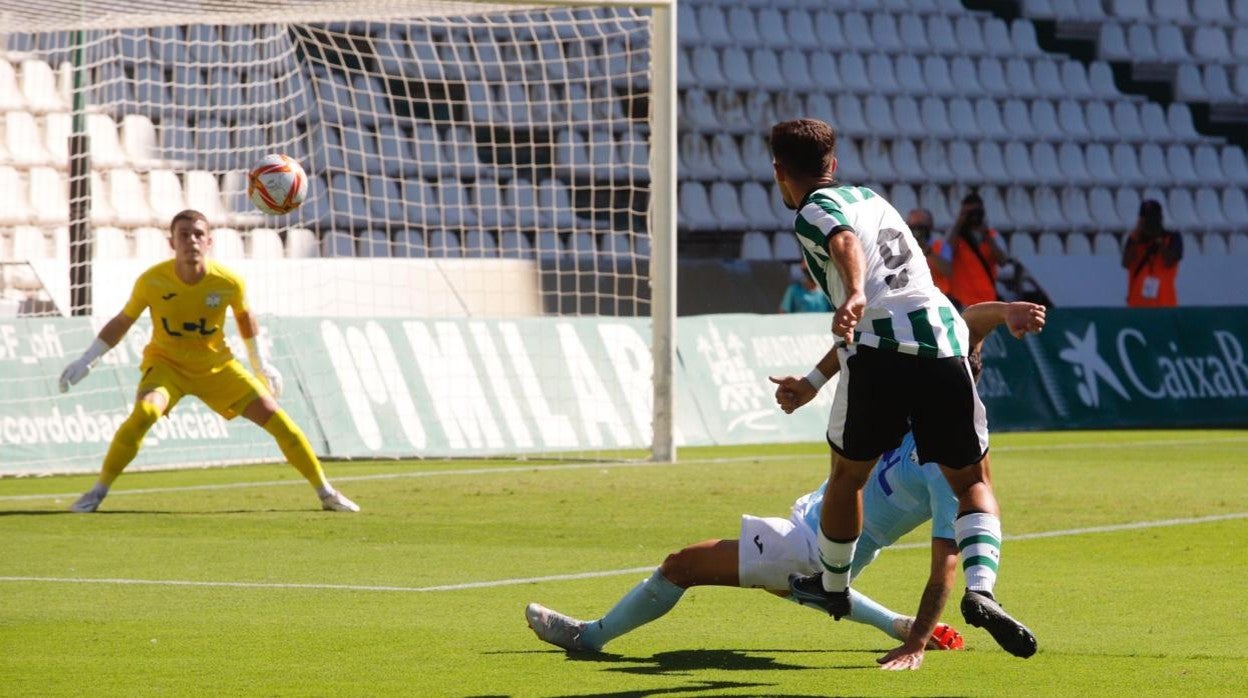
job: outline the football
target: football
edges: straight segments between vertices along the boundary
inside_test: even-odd
[[[272,215],[281,215],[289,213],[299,207],[305,198],[307,190],[307,176],[298,162],[286,155],[275,154],[267,156],[254,168],[250,171],[248,179],[248,196],[255,206],[263,212]]]

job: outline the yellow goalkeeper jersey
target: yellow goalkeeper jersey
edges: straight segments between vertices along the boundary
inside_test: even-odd
[[[227,307],[231,308],[236,316],[247,311],[244,282],[238,275],[212,260],[206,260],[207,271],[205,277],[191,286],[178,279],[175,270],[175,262],[171,259],[151,267],[140,276],[122,312],[131,319],[138,319],[146,308],[150,308],[153,326],[151,339],[144,351],[144,366],[156,360],[169,364],[184,373],[192,375],[209,373],[232,359],[233,355],[224,338],[224,324]]]

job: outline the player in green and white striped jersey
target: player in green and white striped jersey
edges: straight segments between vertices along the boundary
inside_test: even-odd
[[[869,189],[836,182],[835,134],[830,125],[812,118],[776,123],[771,132],[774,175],[785,205],[797,212],[793,226],[811,273],[834,307],[832,333],[841,338],[836,355],[841,374],[829,419],[827,438],[834,455],[817,538],[823,572],[790,580],[794,599],[824,608],[837,619],[850,613],[849,575],[862,525],[862,490],[880,454],[898,445],[907,431],[912,431],[921,462],[938,462],[959,503],[955,529],[967,583],[961,611],[969,624],[986,628],[1007,651],[1025,657],[1035,653],[1036,641],[1027,628],[1007,614],[993,597],[1002,534],[998,505],[988,477],[988,434],[985,410],[977,394],[966,357],[969,346],[967,327],[948,299],[934,286],[921,249],[900,214],[882,197]],[[816,391],[830,375],[818,366],[805,379]]]

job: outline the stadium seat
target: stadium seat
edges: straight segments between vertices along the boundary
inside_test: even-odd
[[[795,235],[788,231],[782,231],[775,234],[772,239],[773,255],[776,260],[788,262],[795,262],[802,258],[802,251],[799,243]]]
[[[709,4],[696,8],[696,15],[698,32],[701,36],[705,45],[714,46],[726,46],[732,44],[733,40],[728,27],[727,18],[720,6]]]
[[[1010,256],[1025,259],[1034,256],[1037,252],[1035,240],[1030,233],[1017,231],[1008,236],[1008,249]]]
[[[559,235],[555,231],[541,230],[536,233],[535,238],[535,249],[536,253],[539,258],[548,259],[555,258],[563,255],[565,251],[564,245]]]
[[[864,159],[859,150],[856,140],[847,138],[842,142],[837,142],[838,158],[838,167],[837,174],[839,180],[855,182],[864,180],[868,176]]]
[[[557,179],[547,178],[539,182],[536,190],[539,215],[538,226],[543,229],[563,231],[572,229],[575,225],[575,221],[573,205],[568,187]]]
[[[1138,150],[1140,170],[1152,181],[1170,181],[1175,177],[1167,166],[1166,155],[1159,145],[1152,143],[1144,143]]]
[[[717,50],[708,45],[703,45],[694,48],[691,53],[690,66],[694,75],[696,85],[704,89],[721,89],[727,86],[728,82],[720,65],[720,58]]]
[[[855,53],[845,53],[839,55],[837,59],[837,74],[840,79],[841,86],[846,90],[857,95],[863,95],[873,93],[875,89],[868,76],[866,64],[861,54]],[[815,69],[812,64],[812,73],[818,74]]]
[[[1115,191],[1114,198],[1116,210],[1122,228],[1127,229],[1133,228],[1138,218],[1138,210],[1141,202],[1141,198],[1138,191],[1129,187],[1120,187]]]
[[[1194,17],[1200,24],[1223,25],[1230,25],[1234,23],[1234,19],[1231,15],[1226,0],[1191,0],[1192,4],[1191,10]]]
[[[1069,141],[1058,121],[1057,112],[1053,102],[1046,99],[1034,99],[1031,104],[1031,122],[1039,138],[1049,141]]]
[[[1187,142],[1195,142],[1203,140],[1201,136],[1196,130],[1193,123],[1190,109],[1186,104],[1175,102],[1169,105],[1166,114],[1170,132],[1178,139]]]
[[[903,87],[897,76],[894,64],[894,57],[885,54],[871,53],[867,61],[867,73],[868,79],[874,87],[870,96],[881,95],[889,96],[906,93],[907,89]],[[912,63],[909,69],[913,71],[914,67]],[[914,76],[907,76],[913,81]]]
[[[40,166],[31,168],[28,173],[29,212],[34,224],[46,226],[67,223],[69,213],[67,180],[51,167]]]
[[[16,165],[29,167],[50,164],[52,159],[44,147],[39,128],[32,113],[23,111],[11,111],[4,115],[5,121],[4,135],[6,148]]]
[[[891,104],[891,114],[894,120],[898,135],[913,139],[919,139],[928,135],[924,129],[918,103],[914,98],[907,95],[893,97]]]
[[[1078,141],[1085,141],[1090,140],[1092,135],[1084,118],[1084,113],[1078,102],[1070,99],[1064,99],[1058,102],[1058,121],[1061,128],[1068,138]]]
[[[124,231],[118,228],[109,226],[98,226],[93,228],[94,239],[92,249],[94,260],[116,260],[127,259],[132,256],[129,238]]]
[[[245,247],[241,233],[237,229],[226,227],[217,227],[212,229],[213,240],[212,255],[216,258],[224,260],[239,260],[245,257]]]
[[[717,220],[719,228],[729,230],[739,227],[741,222],[746,217],[740,205],[736,188],[732,184],[722,181],[716,181],[711,184],[709,194],[709,200],[711,208],[711,215]]]
[[[1039,235],[1037,239],[1037,254],[1042,255],[1054,256],[1064,254],[1064,247],[1061,239],[1056,233],[1050,232],[1044,232]]]
[[[1030,155],[1030,161],[1037,183],[1054,184],[1065,181],[1065,177],[1060,166],[1057,151],[1051,143],[1040,141],[1032,144]],[[1078,148],[1072,145],[1078,153]]]
[[[697,232],[718,230],[719,223],[712,212],[709,198],[703,183],[690,181],[679,184],[678,202],[679,215],[681,223],[691,231]]]
[[[953,223],[955,217],[951,209],[947,198],[938,185],[931,183],[921,186],[919,193],[919,200],[920,206],[931,211],[937,229],[948,229]]]
[[[780,224],[773,214],[772,209],[772,203],[769,199],[769,194],[765,187],[758,181],[748,181],[741,185],[740,199],[744,217],[743,221],[746,228],[763,229]]]
[[[1083,158],[1083,149],[1072,142],[1065,142],[1057,149],[1057,164],[1061,166],[1062,172],[1062,179],[1077,185],[1086,185],[1092,183],[1092,174],[1088,170],[1087,163]]]
[[[499,253],[503,258],[512,259],[532,259],[536,256],[533,247],[526,236],[519,232],[514,230],[503,232],[499,239]]]
[[[932,94],[950,96],[962,93],[961,89],[954,84],[951,77],[947,61],[943,57],[930,55],[924,58],[923,65],[923,73],[925,81]]]
[[[387,258],[391,256],[391,249],[390,240],[384,230],[369,229],[362,232],[356,241],[355,257]]]
[[[1037,183],[1039,179],[1033,167],[1029,150],[1022,142],[1012,141],[1005,145],[1003,154],[1006,171],[1010,181],[1027,184]]]
[[[1201,187],[1195,191],[1195,209],[1207,228],[1219,232],[1236,230],[1244,225],[1244,221],[1231,219],[1224,214],[1221,201],[1217,192],[1212,187]]]
[[[927,174],[922,167],[919,153],[914,141],[905,138],[892,141],[891,162],[899,179],[908,182],[921,182],[927,179]]]
[[[1226,239],[1220,234],[1210,233],[1205,233],[1201,238],[1201,246],[1202,254],[1207,257],[1222,258],[1229,256],[1230,253]]]
[[[105,195],[91,197],[90,206],[90,219],[93,225],[102,226],[114,226],[116,213],[109,198],[106,193],[102,171],[91,171],[90,176],[91,191],[105,193]]]
[[[58,112],[67,110],[67,106],[58,89],[56,76],[51,65],[42,60],[32,58],[21,61],[19,82],[21,91],[25,98],[26,108],[36,113]]]
[[[1005,182],[1010,180],[1010,176],[1007,171],[1000,147],[997,143],[990,141],[979,141],[976,145],[975,150],[976,164],[979,171],[986,180],[993,182]],[[958,162],[955,157],[954,162]]]
[[[766,85],[785,85],[792,89],[803,90],[815,83],[810,71],[806,53],[796,48],[790,48],[784,50],[780,57],[779,68],[781,77],[775,83],[762,83]]]
[[[769,260],[773,259],[773,254],[769,237],[765,234],[760,232],[753,231],[745,233],[742,239],[741,253],[740,254],[741,258],[747,260]]]
[[[871,135],[882,138],[893,138],[898,135],[899,129],[892,112],[892,108],[888,99],[880,95],[871,95],[866,97],[863,104],[865,123],[870,125]]]
[[[1121,250],[1117,236],[1115,234],[1107,232],[1100,232],[1095,234],[1093,240],[1092,251],[1094,255],[1118,259],[1121,254]]]
[[[927,19],[927,39],[932,51],[937,54],[952,55],[960,53],[961,49],[958,44],[953,23],[948,16],[941,14],[932,14]]]
[[[121,124],[121,144],[124,156],[139,169],[147,169],[157,165],[160,158],[156,131],[150,119],[146,116],[139,114],[126,114],[123,118]]]
[[[1038,43],[1034,25],[1027,19],[1019,18],[1012,21],[1010,28],[1012,43],[1012,51],[1017,55],[1032,57],[1045,55]]]
[[[108,196],[111,206],[116,213],[115,220],[118,225],[126,227],[145,226],[153,223],[160,224],[167,221],[154,220],[152,209],[148,207],[143,184],[138,174],[130,169],[120,168],[106,171],[107,191],[94,191],[93,196]]]
[[[1202,251],[1201,238],[1194,233],[1182,233],[1183,246],[1184,254],[1189,258],[1203,255]]]
[[[791,8],[784,11],[785,34],[788,38],[788,44],[803,50],[809,50],[822,47],[823,43],[815,33],[813,29],[814,25],[812,16],[803,8]]]
[[[396,258],[424,258],[430,256],[424,233],[420,229],[401,228],[395,232],[391,247],[392,256]]]
[[[721,50],[721,64],[726,87],[746,90],[755,88],[763,78],[756,78],[752,72],[751,58],[744,49],[736,46],[730,46]],[[755,49],[762,51],[760,61],[764,63],[764,68],[770,70],[774,68],[778,72],[778,61],[771,49]],[[778,73],[764,77],[772,80],[779,78]]]
[[[1197,213],[1191,192],[1183,188],[1173,188],[1169,190],[1168,205],[1165,209],[1165,214],[1167,222],[1181,230],[1201,230],[1205,229],[1205,223],[1201,216]]]
[[[1190,101],[1202,101],[1227,104],[1233,104],[1239,100],[1236,89],[1232,87],[1231,80],[1226,68],[1216,64],[1205,66],[1202,73],[1198,67],[1189,64],[1179,66],[1179,72],[1174,81],[1176,97]],[[1195,72],[1194,76],[1190,71],[1184,74],[1185,68]],[[1236,71],[1243,69],[1237,66]],[[1194,89],[1189,88],[1190,84]]]
[[[1139,113],[1135,105],[1130,102],[1121,100],[1114,103],[1113,110],[1114,127],[1122,140],[1134,142],[1144,140],[1145,136]]]
[[[728,8],[726,18],[728,31],[734,45],[746,47],[764,46],[767,42],[764,37],[768,35],[760,33],[760,25],[763,18],[754,14],[749,8],[740,5]],[[775,18],[772,18],[771,30],[783,29],[783,25],[775,26]],[[778,18],[778,13],[774,13]]]
[[[1026,59],[1019,57],[1014,57],[1007,60],[1005,64],[1005,82],[1009,89],[1009,93],[1017,97],[1030,98],[1041,96],[1032,76],[1031,66]]]
[[[736,181],[751,178],[752,174],[751,169],[741,157],[740,149],[735,139],[730,135],[721,133],[712,137],[710,145],[710,154],[713,176]]]
[[[1165,111],[1159,104],[1152,102],[1144,102],[1140,108],[1140,117],[1146,138],[1152,141],[1160,143],[1167,143],[1174,140],[1174,135],[1167,120]]]
[[[872,138],[862,142],[860,150],[867,175],[871,179],[875,181],[890,181],[898,178],[897,172],[893,166],[889,151],[884,141]]]
[[[168,223],[176,213],[188,207],[184,198],[182,185],[175,172],[161,169],[149,172],[148,177],[147,202],[152,210],[154,219],[163,225]]]
[[[1040,96],[1056,99],[1071,96],[1066,93],[1056,61],[1046,58],[1040,58],[1033,61],[1031,67],[1036,90]]]
[[[1157,63],[1161,61],[1161,56],[1157,48],[1152,29],[1148,24],[1136,23],[1127,27],[1126,33],[1127,47],[1132,56],[1132,60],[1136,63]]]
[[[977,65],[977,80],[984,92],[993,97],[1003,98],[1011,95],[1013,91],[1008,83],[1003,65],[999,58],[986,56],[979,59]]]
[[[1066,186],[1061,190],[1061,204],[1062,212],[1072,228],[1079,231],[1089,232],[1093,231],[1098,227],[1090,213],[1085,187]]]
[[[283,258],[285,253],[283,243],[278,231],[270,228],[252,228],[246,235],[246,244],[248,256],[253,259],[270,260]]]
[[[464,257],[459,234],[454,231],[435,229],[429,233],[427,246],[430,257],[456,258]]]
[[[0,166],[0,226],[24,225],[30,222],[31,217],[27,204],[26,187],[22,177],[16,169],[6,166]]]
[[[1092,187],[1088,194],[1088,209],[1095,226],[1102,230],[1113,230],[1122,228],[1126,222],[1122,220],[1118,215],[1113,196],[1108,188],[1103,186]]]
[[[864,137],[870,134],[871,129],[863,112],[862,102],[856,95],[845,93],[836,95],[835,104],[835,119],[829,123],[835,123],[838,132],[853,137]]]
[[[809,53],[810,74],[820,76],[820,82],[825,90],[841,90],[845,84],[841,77],[841,71],[836,60],[830,52],[822,50],[816,50]]]
[[[168,232],[164,229],[153,227],[140,227],[135,229],[133,233],[134,241],[134,257],[152,264],[169,258],[173,255],[170,244]]]
[[[0,110],[7,111],[23,111],[27,109],[27,105],[18,84],[17,73],[11,63],[6,59],[0,57]],[[10,34],[10,38],[17,34]]]
[[[1228,243],[1228,253],[1233,256],[1243,259],[1248,259],[1248,235],[1240,231],[1230,233]]]
[[[1127,62],[1131,61],[1133,55],[1127,44],[1127,36],[1122,26],[1114,22],[1107,22],[1100,26],[1097,44],[1099,58],[1105,61],[1118,61]]]
[[[975,103],[975,122],[978,126],[978,133],[989,138],[1001,140],[1006,140],[1017,136],[1012,129],[1006,127],[996,101],[989,98],[978,98]]]
[[[1229,46],[1227,32],[1220,27],[1210,26],[1200,26],[1195,28],[1191,38],[1192,51],[1194,58],[1205,63],[1232,63],[1234,59]]]
[[[1058,231],[1065,231],[1069,229],[1069,225],[1066,219],[1056,192],[1051,187],[1036,187],[1033,192],[1033,205],[1036,211],[1037,217],[1042,227],[1047,230]]]
[[[1234,144],[1222,146],[1221,155],[1221,168],[1227,180],[1240,185],[1248,185],[1248,163],[1245,159],[1244,151],[1241,147]]]
[[[930,136],[937,138],[952,138],[956,133],[949,120],[945,100],[932,96],[923,97],[920,108],[921,110],[923,127]]]
[[[1230,186],[1223,189],[1221,195],[1222,210],[1225,218],[1236,226],[1240,237],[1248,236],[1248,232],[1244,231],[1242,226],[1244,221],[1248,221],[1248,200],[1243,189],[1239,187]]]
[[[920,143],[919,153],[921,167],[931,181],[939,183],[946,183],[954,180],[954,171],[951,166],[949,153],[944,142],[936,139],[928,139]]]
[[[1063,60],[1060,67],[1063,92],[1067,96],[1082,100],[1090,99],[1101,96],[1095,93],[1088,79],[1087,73],[1083,63],[1075,60]]]
[[[1022,186],[1011,186],[1006,190],[1004,218],[1011,223],[1010,228],[1015,230],[1028,231],[1036,230],[1041,227],[1032,203],[1031,197]]]
[[[1140,170],[1136,149],[1126,144],[1116,144],[1112,151],[1113,168],[1122,182],[1129,184],[1141,185],[1152,180]]]
[[[1079,256],[1086,257],[1092,255],[1092,246],[1086,234],[1076,232],[1067,234],[1065,244],[1066,254],[1072,256]]]
[[[72,116],[68,113],[48,113],[42,119],[41,133],[43,138],[43,145],[49,158],[50,163],[59,168],[67,168],[69,158],[69,141],[72,129]]]
[[[821,3],[808,8],[814,12],[814,34],[821,39],[821,45],[825,47],[834,46],[844,46],[846,42],[839,15],[835,12],[826,8],[826,4]]]

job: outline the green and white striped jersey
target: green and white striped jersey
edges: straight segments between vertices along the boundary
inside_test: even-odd
[[[969,332],[959,313],[945,296],[934,285],[922,250],[897,210],[882,197],[866,187],[833,185],[814,190],[801,202],[793,225],[812,277],[822,287],[835,309],[845,301],[844,286],[827,250],[827,238],[840,228],[847,228],[861,240],[866,262],[865,284],[866,308],[853,339],[862,345],[928,357],[964,357],[969,348]]]

